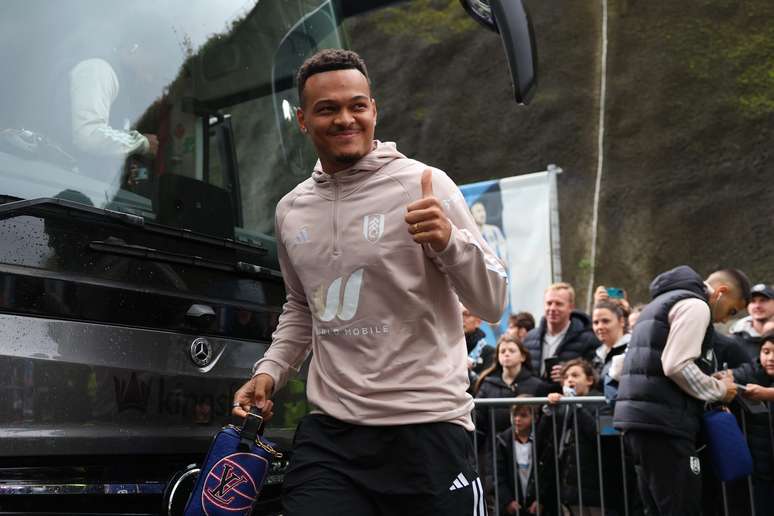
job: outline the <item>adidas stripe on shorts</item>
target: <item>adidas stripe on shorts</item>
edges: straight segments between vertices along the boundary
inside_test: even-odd
[[[324,415],[313,414],[304,417],[296,432],[289,467],[284,480],[283,503],[285,516],[338,516],[342,515],[373,516],[486,516],[485,493],[473,464],[473,452],[470,435],[463,427],[452,423],[436,423],[395,426],[365,426],[348,424]]]

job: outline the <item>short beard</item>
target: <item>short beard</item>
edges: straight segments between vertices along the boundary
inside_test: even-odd
[[[340,154],[333,157],[337,163],[344,164],[348,165],[353,164],[360,160],[365,154]]]

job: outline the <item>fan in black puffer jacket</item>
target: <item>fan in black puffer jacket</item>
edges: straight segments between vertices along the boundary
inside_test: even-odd
[[[556,355],[562,363],[575,358],[582,358],[592,362],[596,350],[601,344],[593,332],[589,316],[579,311],[572,311],[570,318],[570,325],[564,337],[556,350]],[[539,326],[530,331],[524,338],[524,345],[530,354],[533,371],[539,372],[543,359],[548,357],[543,357],[543,342],[547,329],[545,317],[542,317]]]
[[[502,368],[495,368],[483,374],[478,384],[477,398],[509,398],[524,395],[536,397],[543,397],[553,390],[552,385],[536,377],[525,365],[521,369],[512,383],[506,384],[502,377]],[[481,410],[477,418],[476,425],[479,439],[486,439],[487,444],[491,439],[490,428],[490,418],[488,410]],[[511,422],[508,408],[493,409],[495,413],[495,432],[499,433],[510,426]]]
[[[774,453],[772,421],[774,414],[774,406],[770,400],[774,397],[774,350],[774,334],[764,337],[760,352],[760,359],[756,360],[754,364],[746,363],[737,368],[732,370],[735,383],[746,385],[751,389],[745,395],[762,400],[768,400],[769,412],[760,414],[746,414],[747,420],[747,436],[754,464],[753,477],[755,498],[756,514],[774,514]],[[753,385],[765,388],[756,391],[760,394],[754,395]],[[762,362],[768,366],[768,371],[762,366]]]
[[[554,455],[559,455],[559,477],[562,503],[569,505],[578,505],[581,493],[584,507],[599,507],[601,503],[600,496],[599,471],[597,455],[596,424],[596,414],[591,406],[578,404],[575,409],[577,417],[578,447],[581,484],[580,490],[578,484],[578,464],[576,460],[575,430],[573,409],[571,405],[564,405],[549,408],[549,414],[543,416],[537,430],[537,439],[540,452],[540,463],[545,467],[538,473],[542,500],[556,499],[556,490]],[[556,414],[557,441],[561,450],[553,449],[553,424],[551,412]],[[590,391],[587,396],[601,396],[598,391]]]

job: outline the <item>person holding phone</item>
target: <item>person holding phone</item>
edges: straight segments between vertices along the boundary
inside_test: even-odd
[[[524,339],[524,345],[531,355],[533,369],[542,376],[556,383],[560,382],[561,363],[577,358],[582,358],[591,361],[600,342],[594,334],[589,315],[575,309],[575,290],[569,283],[556,283],[549,286],[544,295],[544,314],[538,327],[530,331]]]
[[[730,402],[738,391],[731,378],[712,378],[715,367],[713,322],[724,322],[744,308],[750,297],[750,284],[745,273],[735,269],[725,269],[714,272],[705,281],[689,266],[679,266],[656,277],[650,285],[651,301],[642,311],[627,348],[614,413],[614,427],[624,432],[623,439],[636,469],[640,496],[648,514],[689,516],[701,514],[702,466],[697,449],[697,441],[706,402]]]

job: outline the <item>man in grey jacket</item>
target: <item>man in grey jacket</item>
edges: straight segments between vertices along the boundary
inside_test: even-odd
[[[254,376],[236,393],[234,413],[242,416],[251,404],[271,415],[271,397],[312,353],[306,392],[315,410],[303,419],[296,433],[291,463],[285,478],[284,512],[291,516],[316,515],[439,514],[456,515],[485,514],[482,486],[470,461],[473,400],[468,393],[467,356],[458,303],[489,321],[499,320],[504,309],[507,283],[504,267],[482,238],[458,188],[444,173],[403,156],[393,144],[373,140],[377,113],[363,61],[351,51],[325,50],[308,59],[299,70],[299,126],[314,144],[319,160],[312,176],[284,197],[276,208],[277,250],[288,296],[270,347],[254,369]]]

